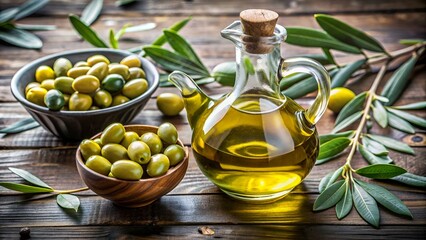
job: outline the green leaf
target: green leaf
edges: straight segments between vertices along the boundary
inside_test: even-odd
[[[406,170],[402,168],[395,165],[389,164],[375,164],[358,169],[354,172],[365,177],[376,179],[387,179],[406,173]]]
[[[292,73],[294,74],[290,74],[282,78],[280,82],[280,90],[284,90],[301,81],[306,79],[310,77],[310,75],[305,73]]]
[[[367,92],[362,92],[345,105],[339,113],[336,119],[335,124],[336,125],[343,121],[344,120],[351,115],[361,110],[364,104],[365,100],[367,96]]]
[[[156,24],[154,23],[147,23],[143,24],[132,26],[127,27],[125,30],[126,33],[137,32],[145,31],[154,29],[156,26]]]
[[[318,23],[321,27],[323,29],[330,35],[339,40],[347,44],[355,46],[364,49],[376,52],[385,52],[385,51],[381,44],[375,39],[364,32],[349,25],[329,15],[321,14],[314,14],[315,18]]]
[[[341,42],[332,37],[325,32],[309,28],[295,27],[286,28],[288,34],[285,42],[289,44],[300,46],[309,47],[317,47],[322,48],[333,49],[345,52],[359,54],[362,52],[359,49],[355,47]]]
[[[175,32],[173,31],[168,30],[164,30],[163,33],[166,38],[167,41],[170,45],[176,52],[182,56],[187,58],[196,63],[199,67],[207,72],[208,72],[207,68],[204,65],[191,46],[184,38]]]
[[[90,26],[99,16],[102,10],[103,4],[103,0],[92,0],[85,8],[82,13],[80,20],[86,24],[88,26]]]
[[[343,167],[341,167],[336,170],[336,171],[331,172],[321,179],[320,183],[319,184],[319,192],[321,193],[326,189],[332,185],[341,175],[343,171]]]
[[[19,12],[15,15],[14,19],[16,20],[21,19],[32,14],[40,9],[46,5],[49,1],[50,0],[30,0],[26,2],[19,7]]]
[[[369,151],[375,155],[380,156],[387,156],[389,152],[388,151],[382,144],[378,142],[373,140],[366,137],[362,137],[362,142]]]
[[[423,128],[426,128],[426,119],[422,118],[419,117],[406,112],[390,108],[387,108],[388,111],[397,116],[413,124]]]
[[[192,18],[193,17],[188,17],[176,23],[169,28],[167,29],[175,32],[179,32]],[[164,34],[163,34],[155,40],[153,41],[151,45],[157,46],[161,46],[167,42]]]
[[[363,115],[363,111],[361,111],[353,114],[348,117],[335,126],[331,133],[335,133],[340,131],[347,127],[359,119]]]
[[[43,45],[42,41],[35,35],[27,31],[14,28],[10,29],[0,31],[0,40],[19,47],[31,49],[40,49]]]
[[[348,215],[351,210],[353,206],[352,196],[352,192],[349,183],[346,183],[345,193],[343,197],[336,205],[335,209],[336,211],[336,215],[339,220],[343,219],[344,217]]]
[[[412,186],[426,188],[426,177],[417,175],[410,173],[405,173],[398,176],[391,178],[391,180],[393,180]]]
[[[426,41],[425,39],[402,39],[398,42],[401,44],[406,45],[413,45],[423,43],[425,43]]]
[[[127,29],[127,28],[131,26],[131,24],[124,24],[120,30],[114,35],[116,36],[114,36],[117,41],[123,36]]]
[[[389,99],[385,97],[379,95],[375,95],[373,99],[376,100],[377,100],[384,103],[389,102]]]
[[[91,44],[96,47],[103,48],[109,48],[107,44],[101,39],[93,29],[88,26],[83,22],[76,16],[75,15],[71,15],[70,14],[69,19],[71,23],[75,29],[80,35],[81,37]]]
[[[354,182],[353,183],[352,193],[353,197],[353,202],[357,211],[362,218],[367,222],[377,228],[378,228],[380,219],[380,215],[378,207],[376,202],[373,197],[370,196],[358,183]]]
[[[383,106],[378,100],[374,101],[373,114],[374,118],[379,125],[383,128],[387,127],[388,123],[388,115],[385,108]]]
[[[33,118],[26,118],[24,119],[19,121],[9,126],[2,129],[0,129],[0,133],[4,133],[8,134],[13,133],[18,133],[24,131],[40,126]]]
[[[328,57],[321,54],[306,54],[302,55],[294,56],[296,57],[303,57],[312,59],[319,62],[320,64],[325,65],[331,65],[336,63],[331,62],[329,58]]]
[[[423,102],[418,102],[405,105],[399,106],[392,106],[392,108],[402,110],[411,110],[426,109],[426,101],[421,101]]]
[[[68,209],[74,209],[76,213],[77,212],[80,205],[80,201],[78,197],[70,194],[60,194],[58,195],[57,196],[57,203],[60,207]]]
[[[334,134],[330,134],[320,135],[319,138],[320,144],[323,144],[333,139],[340,137],[349,137],[353,135],[354,134],[354,130],[350,130],[348,131]]]
[[[0,12],[0,26],[2,23],[6,23],[13,19],[15,15],[19,12],[19,9],[17,8],[8,8],[10,9],[6,9]]]
[[[398,141],[392,138],[376,135],[370,134],[366,136],[367,137],[381,143],[382,144],[388,148],[391,149],[401,152],[410,154],[414,155],[414,151],[411,147],[404,143],[400,141]]]
[[[330,49],[324,48],[322,48],[323,52],[325,55],[325,56],[330,63],[334,65],[337,65],[332,54],[331,55]]]
[[[332,79],[331,84],[331,88],[341,87],[351,78],[352,74],[356,72],[358,70],[366,63],[367,59],[363,59],[359,60],[352,63],[348,64],[340,69],[337,73]]]
[[[54,191],[50,188],[45,188],[39,187],[23,184],[14,183],[8,182],[0,182],[0,186],[2,186],[8,189],[24,193],[45,193],[52,192]]]
[[[388,116],[389,124],[391,127],[407,133],[415,133],[415,131],[411,124],[398,116],[390,112],[388,112]]]
[[[344,180],[341,180],[333,184],[322,192],[319,196],[314,203],[313,210],[316,211],[327,209],[335,205],[343,196],[344,195],[347,184]]]
[[[387,164],[392,163],[392,159],[391,159],[387,156],[377,156],[372,153],[362,145],[360,143],[358,146],[359,153],[360,152],[363,157],[368,163],[372,165],[377,164]]]
[[[396,70],[391,77],[387,82],[384,87],[380,95],[385,97],[389,99],[389,101],[383,105],[389,106],[393,105],[400,96],[405,89],[411,74],[413,71],[418,58],[415,56],[413,56]]]
[[[326,158],[333,157],[345,150],[349,145],[351,142],[350,138],[344,137],[339,137],[325,143],[321,145],[320,144],[320,149],[319,154],[317,159],[322,159]]]
[[[118,46],[118,42],[115,36],[114,30],[112,29],[110,29],[109,34],[109,38],[110,44],[112,48],[116,49],[120,48]]]
[[[116,2],[115,0],[115,5],[118,6],[123,6],[136,2],[136,0],[117,0]]]
[[[25,24],[15,24],[15,27],[18,29],[32,31],[47,31],[56,30],[56,26],[54,25],[43,25]]]
[[[195,81],[197,84],[198,85],[202,85],[214,82],[216,80],[212,77],[205,77],[207,78],[202,78]]]
[[[360,180],[355,180],[359,185],[379,203],[391,211],[395,213],[413,218],[413,217],[410,211],[407,207],[400,199],[390,192],[384,188],[380,186],[372,184],[370,184]]]
[[[17,168],[9,167],[9,170],[21,177],[27,181],[31,183],[40,187],[53,189],[51,187],[37,177],[32,174],[29,172],[22,169]]]

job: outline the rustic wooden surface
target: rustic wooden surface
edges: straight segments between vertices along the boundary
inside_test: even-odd
[[[31,227],[31,237],[43,239],[51,238],[58,239],[71,237],[84,239],[91,238],[195,239],[211,237],[200,235],[198,227],[208,226],[215,230],[214,237],[237,239],[260,239],[269,238],[292,239],[339,239],[343,238],[394,239],[424,239],[426,228],[426,199],[424,190],[384,181],[380,182],[403,200],[413,214],[414,220],[399,217],[381,208],[381,226],[378,231],[367,225],[354,210],[342,221],[337,220],[333,208],[316,214],[312,212],[312,205],[318,194],[318,183],[322,177],[342,164],[343,158],[315,167],[306,180],[284,199],[270,205],[251,205],[231,200],[205,178],[196,165],[193,155],[191,155],[188,171],[184,179],[173,191],[151,205],[138,209],[129,209],[118,207],[89,191],[80,193],[81,207],[77,213],[60,208],[52,197],[33,201],[24,201],[30,197],[0,189],[0,239],[15,239],[19,237],[19,229],[24,226]],[[148,32],[127,34],[120,45],[124,49],[150,43],[166,27],[188,15],[195,17],[181,33],[193,44],[195,49],[210,68],[221,62],[234,59],[233,45],[220,37],[219,31],[237,18],[240,11],[247,8],[267,8],[279,12],[281,16],[279,23],[285,26],[296,26],[317,27],[311,14],[319,12],[329,13],[366,31],[381,41],[389,51],[403,48],[397,43],[400,38],[426,38],[426,2],[422,0],[335,1],[331,0],[315,1],[275,1],[271,0],[255,1],[209,1],[205,0],[183,1],[152,0],[142,1],[124,8],[115,7],[113,1],[106,1],[102,16],[93,26],[103,37],[107,37],[109,28],[119,29],[125,23],[157,22],[158,28]],[[67,20],[68,13],[80,13],[88,1],[84,0],[64,1],[50,1],[48,6],[33,15],[20,21],[21,23],[54,24],[59,28],[55,31],[37,32],[44,42],[42,51],[26,50],[0,43],[0,128],[4,127],[29,116],[11,94],[9,88],[10,80],[16,71],[30,61],[49,54],[66,50],[90,47],[87,43],[80,41]],[[56,188],[61,189],[79,188],[83,186],[75,166],[74,152],[78,143],[59,139],[39,127],[29,131],[0,138],[0,181],[21,181],[6,169],[12,166],[22,168],[34,173]],[[162,92],[178,92],[172,88],[162,89],[157,91],[142,112],[131,123],[158,125],[167,120],[175,124],[185,145],[190,146],[191,133],[184,113],[174,118],[162,117],[155,105],[155,96]],[[396,164],[415,174],[426,175],[426,149],[417,145],[415,157],[390,152]],[[426,71],[419,67],[398,105],[426,99]],[[335,116],[328,110],[318,125],[319,133],[326,133],[331,130]],[[316,50],[283,45],[283,56],[317,52]],[[203,87],[210,95],[226,92],[230,90],[215,83]],[[393,130],[385,131],[375,128],[376,132],[409,141],[408,135]],[[368,87],[374,78],[369,78],[350,85],[357,93]],[[23,1],[1,0],[0,9],[15,6]],[[345,62],[355,59],[349,55],[337,53],[338,61]],[[354,167],[366,165],[359,155],[355,156]],[[298,102],[309,104],[313,97],[305,97]],[[416,113],[426,118],[425,111]]]

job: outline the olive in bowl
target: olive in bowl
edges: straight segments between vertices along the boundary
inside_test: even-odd
[[[188,167],[189,155],[187,150],[179,139],[176,144],[184,149],[184,158],[174,165],[169,168],[165,173],[158,176],[150,176],[148,173],[149,163],[131,161],[130,158],[110,162],[104,160],[99,154],[107,145],[122,146],[123,142],[126,138],[121,139],[120,144],[110,142],[115,141],[114,136],[108,136],[106,145],[102,144],[102,133],[99,133],[91,138],[92,141],[98,141],[102,146],[102,150],[95,147],[90,147],[91,151],[81,151],[81,144],[76,153],[76,163],[78,171],[82,179],[89,188],[98,195],[111,201],[120,206],[128,207],[132,208],[146,206],[172,190],[178,185],[183,178]],[[133,132],[140,136],[149,133],[158,133],[158,127],[146,125],[129,125],[124,126],[125,132]],[[116,174],[120,174],[120,177],[130,176],[130,180],[121,179],[107,175],[108,170]],[[96,166],[88,166],[88,162],[92,158],[98,158]],[[152,162],[161,161],[154,154],[154,158],[150,157]],[[113,165],[117,166],[117,169],[112,169]],[[139,142],[134,140],[131,144],[137,142]],[[141,174],[141,178],[136,180]],[[110,157],[105,154],[106,158]],[[159,157],[164,159],[164,156]]]
[[[21,68],[13,77],[11,83],[11,91],[14,96],[34,119],[44,128],[56,136],[63,138],[79,140],[92,136],[96,133],[101,131],[108,125],[114,122],[128,123],[140,112],[159,85],[159,75],[154,65],[145,59],[126,51],[111,49],[85,49],[83,50],[68,51],[50,55],[36,60]],[[82,93],[92,91],[97,85],[97,81],[93,89],[85,89],[80,83],[88,79],[94,79],[94,77],[85,77],[76,81],[80,75],[89,73],[98,78],[104,78],[104,72],[99,70],[104,68],[102,61],[98,58],[91,59],[92,56],[103,56],[112,63],[118,63],[129,56],[136,56],[139,60],[147,83],[143,93],[139,95],[128,95],[134,98],[129,98],[120,93],[110,93],[102,88],[102,82],[99,82],[99,90],[95,93]],[[104,82],[105,88],[110,89],[115,75],[122,74],[122,66],[111,66],[111,76]],[[55,62],[59,59],[68,59],[73,66],[69,70],[70,64],[66,62],[59,67],[54,68]],[[47,103],[54,108],[49,109],[39,95],[45,95],[50,91]],[[36,70],[41,66],[53,66],[51,69]],[[68,104],[68,109],[59,108],[71,100],[72,105]],[[124,94],[129,94],[126,87]],[[133,85],[129,84],[133,89],[137,82]],[[63,75],[67,72],[67,77]],[[128,64],[132,66],[133,62]],[[77,89],[83,92],[75,91]],[[55,78],[53,82],[51,78]]]

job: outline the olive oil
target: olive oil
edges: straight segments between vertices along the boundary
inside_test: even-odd
[[[227,194],[237,199],[262,202],[273,201],[285,196],[305,178],[312,168],[318,153],[318,139],[315,130],[309,133],[298,127],[296,112],[304,110],[290,99],[278,99],[256,94],[245,94],[240,96],[231,103],[229,97],[217,103],[198,119],[194,131],[192,144],[197,163],[202,172],[215,184]]]

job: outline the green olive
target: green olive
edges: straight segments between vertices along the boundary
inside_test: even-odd
[[[91,67],[100,62],[103,62],[107,64],[110,64],[110,61],[105,56],[101,55],[96,55],[89,57],[87,60],[87,65]]]
[[[91,106],[92,104],[92,99],[90,95],[85,94],[77,92],[74,92],[70,97],[68,106],[70,111],[84,111],[88,110]]]
[[[72,64],[68,59],[64,58],[59,58],[54,62],[53,67],[53,69],[55,73],[56,77],[63,76],[67,76],[67,74],[68,70],[72,68]]]
[[[95,93],[94,98],[95,104],[101,108],[105,108],[110,106],[112,103],[112,98],[111,94],[107,91],[100,89]]]
[[[160,125],[157,131],[157,135],[159,136],[162,141],[168,144],[174,144],[177,142],[178,138],[178,133],[176,128],[173,124],[169,123],[164,123]]]
[[[113,97],[112,106],[116,106],[124,103],[129,101],[130,99],[124,96],[119,94],[120,95],[117,95]]]
[[[132,161],[134,161],[140,164],[145,164],[149,162],[151,157],[151,152],[149,146],[145,143],[141,141],[133,141],[128,147],[128,155]]]
[[[101,148],[99,144],[95,141],[93,140],[85,139],[80,143],[79,148],[80,146],[80,151],[84,159],[87,160],[90,156],[95,155],[100,155],[101,153]]]
[[[129,78],[130,75],[129,68],[128,66],[121,64],[111,64],[107,67],[109,68],[108,74],[118,74],[122,76],[125,80]]]
[[[53,79],[55,78],[55,74],[52,68],[48,66],[44,65],[40,66],[36,69],[35,76],[36,81],[41,83],[44,80],[49,79]]]
[[[120,123],[113,123],[106,127],[104,131],[102,133],[100,138],[103,145],[110,143],[120,143],[124,137],[125,133],[125,129],[123,125]]]
[[[95,138],[93,141],[98,144],[102,149],[103,145],[100,138]]]
[[[170,162],[167,156],[163,154],[156,154],[152,156],[147,166],[147,172],[150,177],[157,177],[165,174],[168,170],[170,166]]]
[[[41,87],[41,84],[38,82],[31,82],[26,86],[25,91],[26,95],[30,89],[36,87]]]
[[[30,88],[26,95],[26,99],[31,102],[41,106],[45,106],[44,102],[44,98],[47,92],[47,90],[43,88],[39,87]]]
[[[99,88],[100,84],[100,83],[97,77],[90,75],[84,75],[75,79],[72,84],[72,88],[76,91],[80,92],[81,93],[86,93],[88,94],[93,93]]]
[[[54,88],[54,80],[52,79],[48,79],[44,80],[41,82],[40,87],[45,88],[47,90],[55,89]]]
[[[132,67],[130,68],[129,69],[130,75],[128,79],[131,80],[131,79],[142,78],[146,78],[145,71],[138,67]]]
[[[89,67],[88,63],[85,61],[78,61],[78,62],[74,64],[73,68],[84,67]]]
[[[75,79],[76,78],[80,76],[86,75],[90,69],[91,68],[87,66],[84,66],[80,67],[76,67],[72,68],[67,72],[67,76]]]
[[[149,147],[151,151],[151,154],[155,154],[160,153],[163,147],[161,140],[157,134],[150,132],[146,132],[148,133],[145,133],[140,137],[141,141],[145,142]]]
[[[115,93],[121,91],[125,83],[124,79],[121,75],[117,74],[111,74],[107,76],[102,80],[102,89],[104,89],[110,92],[111,93]]]
[[[165,154],[168,158],[170,162],[170,165],[173,166],[177,164],[182,161],[185,157],[185,155],[186,155],[184,150],[180,145],[174,144],[169,146],[164,150],[164,156]]]
[[[47,107],[51,110],[59,111],[65,104],[65,100],[63,95],[60,91],[55,89],[51,89],[45,94],[44,98],[44,102]]]
[[[120,144],[126,148],[133,142],[139,140],[139,136],[136,132],[130,131],[126,132],[125,131],[124,137],[120,143]]]
[[[101,156],[97,155],[93,155],[89,157],[86,162],[85,165],[92,170],[100,174],[107,176],[109,173],[111,169],[112,164],[105,158]]]
[[[157,101],[156,103],[158,108],[164,115],[169,116],[175,116],[177,115],[183,110],[184,106],[183,100],[179,95],[172,93],[163,93],[157,96]]]
[[[120,160],[113,163],[111,168],[111,172],[115,178],[125,180],[138,180],[142,177],[143,173],[143,168],[137,163],[133,161],[127,160]]]
[[[92,75],[96,77],[100,80],[104,79],[108,74],[108,65],[104,62],[100,62],[98,63],[97,63],[93,66],[90,69],[87,73],[87,75]]]
[[[141,66],[141,62],[139,57],[135,55],[131,55],[122,59],[120,63],[121,64],[128,66],[129,68],[133,67],[137,67],[140,68]]]
[[[148,87],[148,83],[145,79],[139,78],[138,79],[134,79],[127,82],[124,86],[122,90],[122,94],[127,97],[131,99],[135,98],[139,96],[146,91]]]
[[[70,94],[72,94],[76,91],[72,88],[72,84],[74,80],[74,79],[70,77],[59,77],[54,80],[54,84],[55,88],[63,93]]]
[[[109,160],[112,164],[113,163],[119,160],[129,159],[127,152],[127,149],[122,146],[122,145],[114,143],[110,143],[108,144],[107,144],[102,147],[101,152],[102,156]]]

